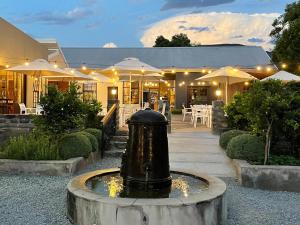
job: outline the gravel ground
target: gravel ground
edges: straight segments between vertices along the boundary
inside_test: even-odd
[[[70,225],[65,215],[66,185],[72,177],[56,177],[34,176],[0,176],[0,225]],[[228,225],[300,225],[300,194],[287,192],[273,192],[250,189],[241,187],[232,179],[224,179],[228,186],[227,196],[228,214]],[[108,158],[97,164],[86,169],[84,172],[89,170],[96,169],[115,167],[121,163],[118,160]]]

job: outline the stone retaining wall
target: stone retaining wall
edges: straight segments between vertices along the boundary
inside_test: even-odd
[[[101,157],[99,152],[92,152],[88,158],[79,157],[66,160],[43,160],[39,161],[31,160],[18,160],[0,159],[0,174],[25,174],[38,175],[59,176],[70,175],[74,174],[85,167],[98,161]]]
[[[29,115],[6,115],[0,114],[0,144],[5,142],[9,137],[13,136],[17,136],[21,134],[30,132],[34,126],[32,122],[32,117]]]
[[[261,165],[251,165],[245,161],[241,160],[236,160],[232,160],[235,167],[240,184],[245,187],[255,188],[268,190],[279,191],[283,191],[300,192],[300,166],[281,166],[271,165],[273,166],[265,165],[267,166]]]

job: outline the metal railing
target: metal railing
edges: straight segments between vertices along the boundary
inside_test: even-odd
[[[119,107],[118,102],[111,107],[107,113],[103,118],[101,121],[102,127],[102,157],[105,150],[106,151],[107,150],[109,146],[110,138],[115,135],[117,130],[118,130],[118,113]]]

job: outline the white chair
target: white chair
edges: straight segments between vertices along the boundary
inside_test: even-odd
[[[198,127],[197,126],[198,119],[200,119],[201,124],[206,125],[208,124],[208,118],[209,118],[208,114],[208,110],[204,108],[200,109],[201,108],[197,109],[196,109],[194,114],[193,125],[194,123],[194,128]]]
[[[24,103],[19,103],[20,110],[20,114],[23,115],[36,114],[36,108],[27,108]]]
[[[36,115],[44,115],[45,112],[44,111],[43,107],[41,105],[37,104],[36,109]]]
[[[186,108],[184,104],[181,106],[183,107],[182,111],[183,117],[183,123],[185,120],[186,115],[191,115],[192,117],[192,112],[193,114],[192,109],[193,108]]]

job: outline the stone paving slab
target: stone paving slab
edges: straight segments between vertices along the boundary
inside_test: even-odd
[[[209,129],[201,127],[195,128],[186,128],[180,129],[178,126],[177,129],[172,131],[172,133],[168,135],[169,143],[169,152],[170,164],[171,168],[186,169],[192,169],[198,172],[201,172],[220,177],[235,177],[236,175],[234,168],[230,160],[219,146],[219,136],[211,134]]]

